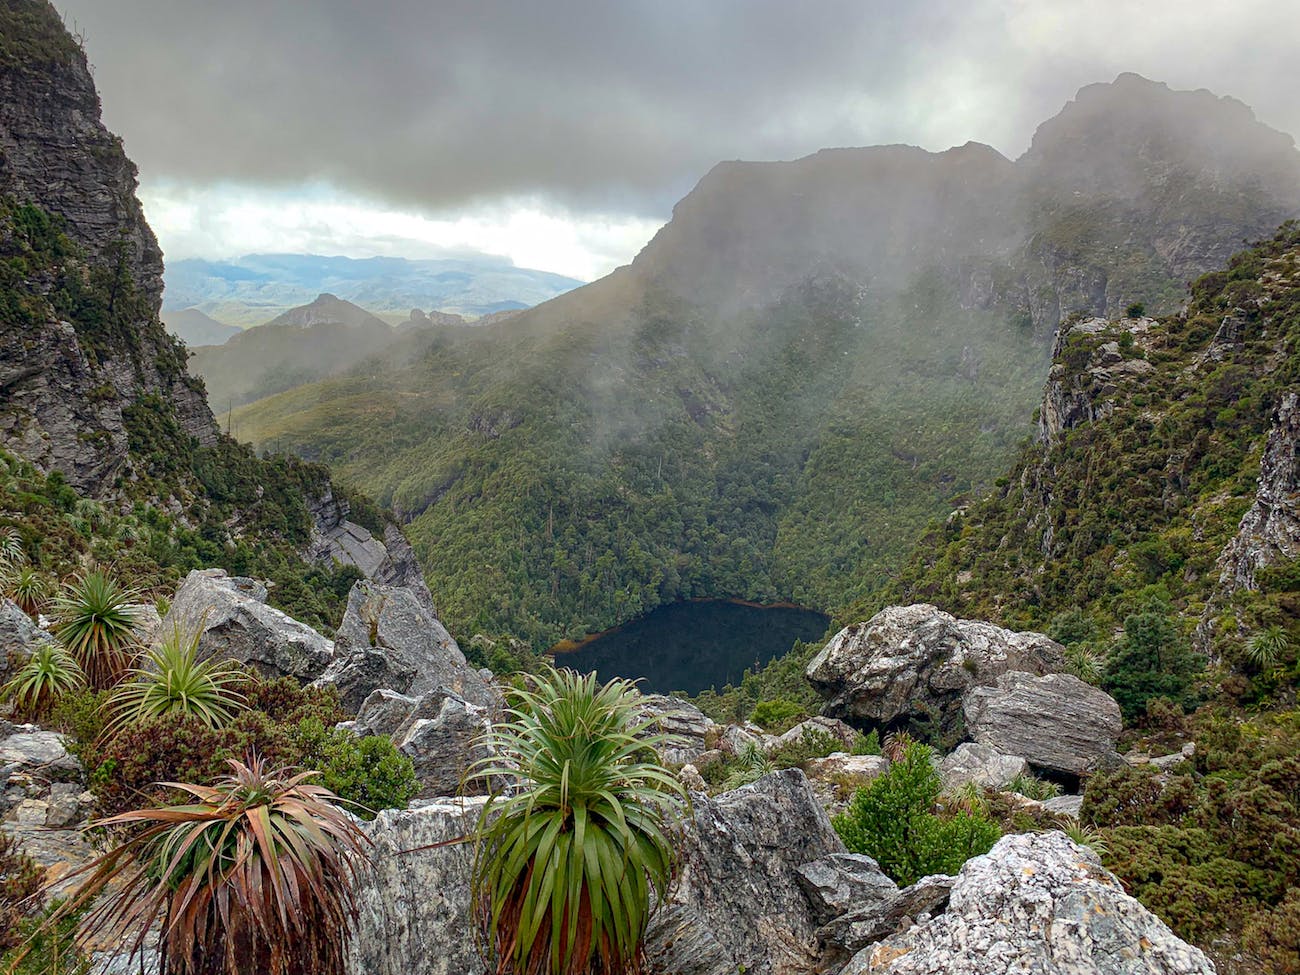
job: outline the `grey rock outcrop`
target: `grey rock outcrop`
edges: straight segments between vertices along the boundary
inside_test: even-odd
[[[29,773],[39,771],[52,778],[67,778],[69,774],[75,775],[81,772],[80,761],[68,752],[64,736],[55,732],[42,729],[35,725],[11,725],[0,721],[0,766],[5,767],[7,776],[19,770]]]
[[[320,494],[307,500],[312,522],[311,536],[305,556],[308,560],[327,565],[333,562],[356,566],[367,579],[381,585],[409,589],[431,615],[437,615],[434,603],[413,550],[399,528],[390,522],[385,523],[382,538],[377,538],[370,530],[348,519],[350,506],[346,499],[337,496],[327,483]]]
[[[1258,570],[1283,560],[1300,558],[1300,459],[1296,456],[1300,448],[1300,394],[1292,391],[1284,394],[1274,417],[1264,449],[1255,499],[1241,520],[1238,531],[1219,559],[1221,597],[1227,597],[1237,589],[1256,589],[1255,574]]]
[[[866,946],[890,936],[941,909],[949,899],[956,878],[944,875],[930,875],[905,888],[881,892],[883,896],[857,904],[819,929],[818,937],[825,944],[829,959],[842,962]]]
[[[843,752],[836,752],[827,756],[808,760],[802,766],[818,799],[830,815],[835,815],[843,811],[858,788],[866,785],[888,770],[890,763],[884,756],[854,755]]]
[[[491,713],[488,709],[466,701],[456,695],[435,692],[421,699],[418,712],[433,712],[427,717],[416,717],[394,735],[393,740],[400,752],[410,757],[421,783],[420,798],[486,793],[489,782],[471,773],[473,765],[491,754],[484,739],[491,727]],[[433,701],[440,698],[435,712],[432,707]]]
[[[987,622],[958,619],[928,604],[888,607],[866,622],[852,625],[840,631],[807,666],[806,677],[826,700],[823,713],[838,718],[884,724],[911,717],[938,718],[948,727],[959,715],[962,695],[971,687],[990,684],[1006,671],[1028,671],[1041,674],[1061,668],[1063,647],[1040,633],[1010,631]]]
[[[308,682],[321,675],[334,658],[333,643],[309,627],[265,603],[267,592],[263,584],[254,580],[229,576],[223,569],[192,570],[176,594],[162,626],[164,634],[177,626],[184,632],[201,631],[198,654],[202,660],[217,657],[252,666],[271,678],[289,675]]]
[[[43,629],[14,603],[7,599],[0,599],[0,679],[5,679],[9,673],[11,657],[16,660],[29,657],[42,643],[55,643],[56,639],[52,634]]]
[[[799,881],[813,906],[815,922],[824,924],[867,903],[877,903],[894,897],[899,891],[897,884],[885,874],[874,859],[868,856],[849,853],[837,853],[797,867]]]
[[[663,975],[732,975],[739,970],[758,975],[788,975],[815,969],[819,957],[814,910],[802,887],[798,867],[845,850],[800,770],[793,769],[769,775],[740,789],[712,798],[696,794],[682,844],[682,868],[677,887],[668,902],[656,913],[647,936],[647,954],[651,971]]]
[[[663,695],[646,695],[638,702],[636,722],[655,721],[647,729],[647,733],[661,733],[671,736],[671,740],[660,749],[661,758],[666,764],[682,765],[695,762],[711,745],[710,739],[717,728],[716,724],[693,704],[680,698]]]
[[[1029,771],[1027,762],[1023,757],[1002,754],[990,746],[976,742],[966,742],[961,744],[951,753],[943,758],[939,765],[939,772],[945,789],[956,789],[971,782],[982,788],[1002,789],[1011,783],[1016,777]]]
[[[1086,773],[1111,759],[1123,723],[1119,707],[1110,696],[1069,674],[1052,674],[1039,677],[1021,672],[1010,672],[999,678],[996,687],[974,687],[966,696],[963,707],[968,734],[976,741],[1002,753],[1022,756],[1037,769],[1077,776]]]
[[[1139,355],[1122,353],[1118,341],[1101,342],[1090,352],[1088,361],[1074,370],[1059,362],[1051,367],[1045,385],[1039,415],[1039,437],[1048,448],[1059,444],[1068,430],[1082,423],[1103,419],[1114,412],[1116,395],[1123,385],[1154,373],[1155,367]],[[1137,338],[1143,336],[1155,322],[1147,318],[1121,319],[1113,322],[1102,318],[1092,318],[1060,327],[1056,334],[1052,358],[1060,357],[1072,336],[1090,336],[1121,328]]]
[[[335,635],[333,660],[317,682],[337,686],[343,706],[355,714],[373,691],[383,688],[416,698],[441,687],[480,707],[496,707],[499,695],[467,661],[452,637],[432,612],[432,602],[426,603],[415,590],[359,580],[350,591],[344,617]]]
[[[1004,975],[1010,971],[1032,975],[1213,975],[1215,968],[1202,952],[1178,939],[1165,924],[1133,898],[1088,849],[1074,845],[1062,832],[1010,835],[1000,839],[989,854],[967,861],[953,886],[947,911],[925,923],[860,951],[841,975],[948,975]]]
[[[30,321],[11,316],[0,324],[0,443],[47,471],[60,469],[75,488],[89,494],[110,492],[118,476],[130,473],[123,411],[150,395],[169,406],[184,433],[210,446],[218,433],[200,385],[186,376],[184,354],[158,320],[162,289],[162,254],[135,196],[136,170],[117,139],[102,125],[100,105],[84,53],[71,38],[51,5],[29,4],[33,38],[14,41],[21,45],[38,45],[48,53],[41,57],[7,57],[0,65],[0,196],[37,206],[63,220],[63,231],[81,253],[62,260],[62,272],[88,277],[90,268],[126,277],[132,289],[130,318],[119,326],[130,341],[84,336],[45,299],[55,282],[51,273],[19,281],[15,292],[27,300]]]
[[[818,715],[797,724],[768,744],[766,750],[771,751],[784,746],[797,744],[809,733],[816,735],[827,735],[835,739],[838,743],[846,748],[852,748],[859,735],[856,729],[844,722],[834,718]]]
[[[358,917],[354,925],[347,963],[348,975],[477,975],[486,971],[474,944],[470,889],[473,860],[473,843],[457,842],[471,835],[485,799],[481,798],[440,799],[403,810],[387,810],[362,827],[371,840],[370,863],[363,871],[357,889]]]

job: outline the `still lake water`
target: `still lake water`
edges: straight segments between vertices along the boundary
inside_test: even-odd
[[[582,672],[596,671],[602,680],[614,677],[644,678],[640,688],[647,693],[696,692],[739,682],[747,668],[760,666],[790,650],[795,641],[821,640],[829,624],[829,616],[811,610],[786,606],[763,607],[722,600],[677,602],[663,606],[618,628],[587,639],[577,650],[556,654],[556,664]]]

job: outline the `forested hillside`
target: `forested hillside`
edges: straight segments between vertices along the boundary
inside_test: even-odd
[[[1014,163],[976,143],[936,155],[901,146],[827,151],[792,163],[718,165],[676,209],[673,218],[630,267],[494,327],[442,336],[414,363],[387,362],[251,404],[233,417],[241,438],[327,463],[347,483],[371,493],[404,517],[452,628],[512,632],[542,643],[606,627],[666,602],[698,595],[790,600],[839,611],[876,591],[927,522],[982,494],[1028,434],[1056,323],[1067,313],[1119,315],[1133,301],[1161,314],[1178,308],[1187,280],[1224,262],[1242,238],[1265,235],[1300,208],[1300,159],[1290,139],[1259,124],[1242,104],[1200,92],[1178,92],[1130,75],[1083,90]]]

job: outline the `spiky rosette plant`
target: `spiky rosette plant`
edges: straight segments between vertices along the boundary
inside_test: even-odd
[[[620,679],[601,685],[594,676],[548,669],[517,694],[504,720],[488,736],[495,757],[477,764],[475,771],[497,784],[478,820],[473,893],[480,923],[481,947],[499,975],[585,975],[641,972],[644,940],[653,898],[663,901],[674,873],[674,848],[669,825],[680,815],[687,797],[681,783],[658,763],[653,749],[669,739],[653,731],[654,719],[637,722],[634,684]]]
[[[23,564],[27,558],[23,547],[21,534],[17,528],[11,525],[0,527],[0,567],[7,567]]]
[[[45,577],[32,566],[24,564],[6,566],[0,565],[0,594],[14,602],[25,613],[33,619],[37,618],[49,593],[49,585]]]
[[[139,619],[133,604],[136,593],[123,587],[102,572],[93,570],[68,586],[55,600],[56,634],[83,669],[90,687],[98,690],[113,687],[130,668],[136,652],[136,629]]]
[[[200,661],[198,655],[201,630],[186,632],[177,626],[158,645],[145,651],[114,691],[109,704],[109,731],[116,730],[126,724],[177,714],[195,717],[211,728],[223,728],[246,704],[244,696],[236,687],[248,680],[247,674],[235,665],[214,660]]]
[[[82,940],[119,939],[125,950],[138,951],[152,927],[158,923],[164,973],[173,975],[342,975],[353,915],[356,873],[367,854],[367,839],[333,793],[309,780],[318,773],[266,768],[258,758],[246,764],[231,760],[231,773],[212,786],[163,783],[194,798],[191,803],[126,812],[97,822],[96,826],[137,828],[133,836],[89,865],[87,882],[59,910],[59,916],[73,916],[90,906],[81,926]]]
[[[10,681],[0,691],[0,698],[13,702],[18,713],[33,720],[42,718],[60,698],[85,686],[85,678],[79,665],[64,648],[49,643],[39,645]]]

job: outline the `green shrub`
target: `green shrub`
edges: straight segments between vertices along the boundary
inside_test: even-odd
[[[805,706],[795,701],[779,698],[777,699],[761,701],[755,706],[750,719],[772,734],[781,734],[809,716]]]
[[[927,875],[939,873],[954,874],[968,858],[987,852],[1000,835],[999,827],[984,811],[964,810],[939,816],[935,811],[942,784],[933,762],[933,751],[927,746],[912,742],[885,774],[857,790],[846,811],[832,820],[836,830],[851,852],[873,856],[887,875],[901,885],[908,885]]]
[[[1190,690],[1195,668],[1195,660],[1168,604],[1151,598],[1136,612],[1125,617],[1123,638],[1108,658],[1102,687],[1119,702],[1126,721],[1134,721],[1144,714],[1149,700],[1158,697],[1167,698],[1186,707],[1191,704]]]
[[[359,737],[346,729],[328,728],[317,717],[303,719],[294,732],[293,739],[301,754],[298,763],[301,767],[318,770],[323,774],[318,782],[349,804],[350,809],[364,819],[372,819],[379,811],[392,808],[404,808],[421,788],[410,758],[400,753],[387,736]]]
[[[769,757],[773,766],[779,770],[799,766],[810,759],[824,757],[833,753],[846,750],[844,743],[834,735],[817,728],[807,728],[802,735],[792,742],[782,745],[771,752]]]

